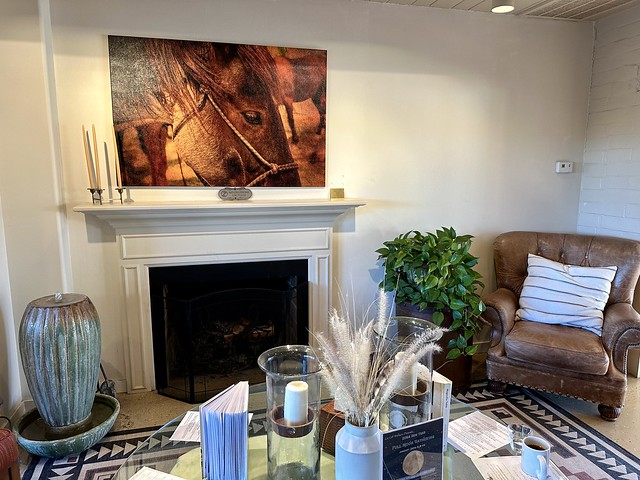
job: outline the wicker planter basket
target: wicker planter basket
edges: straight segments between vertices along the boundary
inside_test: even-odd
[[[320,429],[321,445],[323,450],[331,455],[335,455],[335,439],[337,432],[345,425],[345,417],[343,413],[335,410],[333,400],[321,408],[320,415]]]

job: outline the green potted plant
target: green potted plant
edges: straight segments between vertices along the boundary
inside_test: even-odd
[[[376,251],[383,262],[385,273],[384,279],[381,284],[385,291],[396,291],[397,315],[420,316],[428,319],[437,325],[446,327],[451,331],[445,337],[447,344],[447,352],[443,363],[466,356],[471,357],[477,349],[472,340],[473,335],[480,327],[481,323],[478,317],[486,309],[479,292],[485,286],[480,280],[481,276],[474,269],[479,259],[469,252],[473,235],[458,235],[452,227],[443,227],[433,233],[429,232],[410,231],[400,235],[390,241],[383,242],[384,246]],[[451,372],[440,371],[456,383]],[[439,368],[437,357],[434,367]],[[468,366],[470,377],[470,360]]]

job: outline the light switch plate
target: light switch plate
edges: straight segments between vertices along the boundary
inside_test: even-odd
[[[556,167],[555,172],[558,173],[572,173],[574,168],[574,162],[570,161],[556,161]]]

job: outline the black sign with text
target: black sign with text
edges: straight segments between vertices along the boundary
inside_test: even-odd
[[[411,479],[426,480],[438,480],[442,479],[443,457],[443,418],[433,420],[412,425],[383,433],[382,440],[383,470],[383,480],[407,480]]]

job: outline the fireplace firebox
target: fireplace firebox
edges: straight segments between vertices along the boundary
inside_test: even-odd
[[[257,357],[264,351],[278,345],[308,343],[309,312],[307,260],[283,260],[258,262],[154,267],[149,269],[151,312],[156,389],[160,394],[191,403],[201,403],[231,384],[241,380],[257,383],[264,381],[264,375],[257,366]]]

